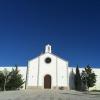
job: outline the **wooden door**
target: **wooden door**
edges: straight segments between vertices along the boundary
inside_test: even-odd
[[[50,75],[46,75],[44,78],[44,88],[47,89],[51,89],[51,76]]]

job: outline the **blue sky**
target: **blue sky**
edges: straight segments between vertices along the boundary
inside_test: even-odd
[[[69,61],[69,65],[72,66],[76,66],[77,64],[80,66],[84,66],[88,64],[95,67],[100,67],[100,1],[98,0],[0,0],[0,66],[13,65],[17,64],[18,65],[27,65],[28,60],[37,56],[42,52],[44,51],[44,48],[46,44],[50,44],[52,45],[53,53],[54,53],[63,58]]]

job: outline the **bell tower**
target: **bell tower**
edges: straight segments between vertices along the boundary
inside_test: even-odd
[[[51,53],[52,52],[51,47],[51,45],[47,44],[45,47],[45,53]]]

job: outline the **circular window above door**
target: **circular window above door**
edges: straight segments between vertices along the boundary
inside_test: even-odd
[[[51,63],[51,58],[49,57],[48,56],[45,60],[46,63]]]

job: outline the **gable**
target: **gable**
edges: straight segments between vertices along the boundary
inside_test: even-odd
[[[27,62],[35,62],[33,61],[38,60],[38,58],[44,59],[48,57],[50,57],[52,60],[52,58],[60,60],[62,62],[66,63],[68,66],[68,61],[67,61],[60,57],[55,55],[56,54],[50,53],[43,53],[45,54],[41,54],[41,55],[30,60]]]

